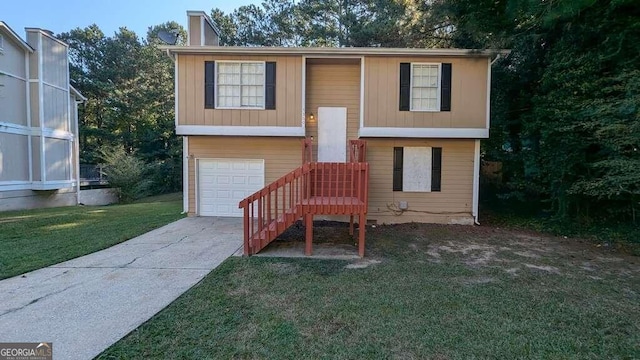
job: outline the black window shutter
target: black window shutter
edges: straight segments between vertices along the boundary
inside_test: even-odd
[[[399,111],[410,111],[410,99],[411,67],[411,63],[400,63],[400,76],[399,99]]]
[[[265,109],[275,109],[276,101],[276,62],[266,62],[265,75]]]
[[[393,160],[393,191],[402,191],[403,183],[403,147],[394,147]]]
[[[215,61],[205,61],[205,109],[214,109],[215,107]]]
[[[451,94],[452,72],[452,63],[443,63],[442,65],[441,94],[441,104],[440,111],[451,111]]]
[[[441,191],[441,180],[442,158],[442,147],[432,147],[432,166],[431,187],[431,191]]]

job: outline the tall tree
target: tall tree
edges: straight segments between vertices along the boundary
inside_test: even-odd
[[[72,82],[88,99],[80,115],[81,162],[93,164],[100,162],[100,150],[106,147],[118,147],[152,165],[157,171],[153,174],[160,191],[179,189],[181,160],[181,143],[175,135],[174,122],[174,80],[173,63],[158,47],[157,33],[161,30],[178,30],[182,42],[186,37],[186,31],[177,23],[169,22],[149,28],[146,40],[141,40],[134,32],[122,27],[111,37],[105,36],[96,25],[62,34],[58,37],[70,44]]]
[[[509,186],[504,195],[540,200],[542,206],[560,217],[636,219],[640,191],[640,141],[638,102],[637,60],[640,56],[640,10],[633,1],[560,0],[545,2],[530,0],[471,1],[467,0],[441,0],[434,4],[434,10],[451,20],[450,42],[452,46],[485,48],[504,47],[513,48],[512,55],[495,70],[493,113],[491,137],[485,144],[484,152],[490,158],[504,162]]]

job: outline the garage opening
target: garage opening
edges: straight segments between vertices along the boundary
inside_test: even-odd
[[[243,217],[243,210],[238,208],[239,202],[250,195],[264,187],[264,159],[198,159],[197,174],[197,201],[198,215],[205,216]]]

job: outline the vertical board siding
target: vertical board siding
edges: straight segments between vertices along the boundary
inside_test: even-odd
[[[66,140],[55,139],[49,138],[45,138],[46,160],[47,164],[46,169],[46,181],[67,180],[71,179],[72,170],[71,165],[71,157],[69,151],[69,142]]]
[[[69,103],[70,99],[68,93],[64,91],[46,84],[43,85],[44,127],[46,128],[64,131],[70,131]]]
[[[67,76],[68,66],[67,48],[62,44],[42,34],[41,38],[43,42],[42,45],[42,53],[41,53],[43,64],[43,81],[52,85],[63,88],[68,88],[69,81]]]
[[[32,169],[33,181],[42,181],[40,162],[41,164],[40,150],[41,144],[40,140],[40,136],[33,136],[31,141],[33,161],[32,162]]]
[[[24,126],[27,126],[27,107],[26,92],[27,82],[13,77],[5,76],[0,73],[0,122],[5,122],[12,123]]]
[[[200,55],[181,55],[178,59],[178,101],[179,125],[243,126],[301,126],[302,101],[300,84],[302,80],[302,57],[298,56],[222,56]],[[256,61],[263,61],[276,62],[276,103],[275,110],[234,109],[205,109],[204,102],[204,61],[221,61],[219,60]]]
[[[404,139],[372,139],[367,141],[367,159],[370,165],[368,218],[382,223],[427,222],[444,223],[463,220],[472,220],[471,210],[472,204],[474,140]],[[196,209],[195,158],[220,158],[265,159],[265,184],[269,184],[297,167],[301,164],[301,147],[299,139],[281,138],[253,138],[249,141],[242,137],[196,136],[189,136],[189,166],[188,171],[189,193],[189,214],[194,216]],[[417,193],[393,192],[393,148],[407,146],[442,147],[442,188],[441,192]],[[401,215],[395,215],[392,209],[400,201],[407,201],[410,210]]]
[[[309,63],[306,67],[306,100],[305,111],[307,112],[306,135],[314,137],[313,155],[317,158],[318,120],[318,107],[347,107],[347,140],[358,139],[358,135],[360,116],[360,66],[359,62],[352,64],[341,64]],[[309,121],[307,116],[311,113],[315,114],[315,121]],[[347,146],[348,140],[344,145]]]
[[[11,134],[7,133],[0,133],[0,181],[29,181],[28,138],[28,137],[24,135]]]
[[[471,219],[473,188],[474,140],[462,139],[458,140],[420,139],[368,139],[367,144],[367,160],[370,164],[369,195],[369,209],[368,218],[387,223],[402,223],[411,221],[445,223],[458,219]],[[407,147],[414,146],[442,147],[442,156],[441,191],[420,193],[393,192],[393,165],[394,147]],[[409,210],[401,215],[395,215],[392,209],[401,201],[408,201]]]
[[[450,128],[486,128],[487,88],[487,58],[396,57],[385,57],[367,56],[365,60],[365,95],[364,118],[365,127]],[[431,112],[399,111],[399,91],[400,63],[406,62],[447,63],[452,63],[451,102],[451,112]]]
[[[196,212],[195,158],[226,158],[249,159],[265,159],[265,186],[301,165],[301,140],[292,138],[262,137],[253,137],[249,139],[244,137],[198,136],[189,136],[189,164],[188,168],[189,200],[189,214],[193,216]]]
[[[0,70],[10,73],[10,74],[24,78],[26,77],[25,55],[25,50],[15,43],[10,37],[5,35],[1,30],[0,35],[4,35],[4,46],[2,55],[0,55]]]
[[[201,20],[200,16],[189,16],[189,22],[188,26],[189,36],[189,45],[201,46]]]

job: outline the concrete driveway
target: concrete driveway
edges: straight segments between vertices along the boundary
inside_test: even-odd
[[[53,359],[91,359],[112,344],[153,316],[190,288],[241,247],[243,242],[242,219],[231,218],[193,217],[183,219],[107,249],[62,263],[12,278],[0,281],[0,342],[53,342]]]

